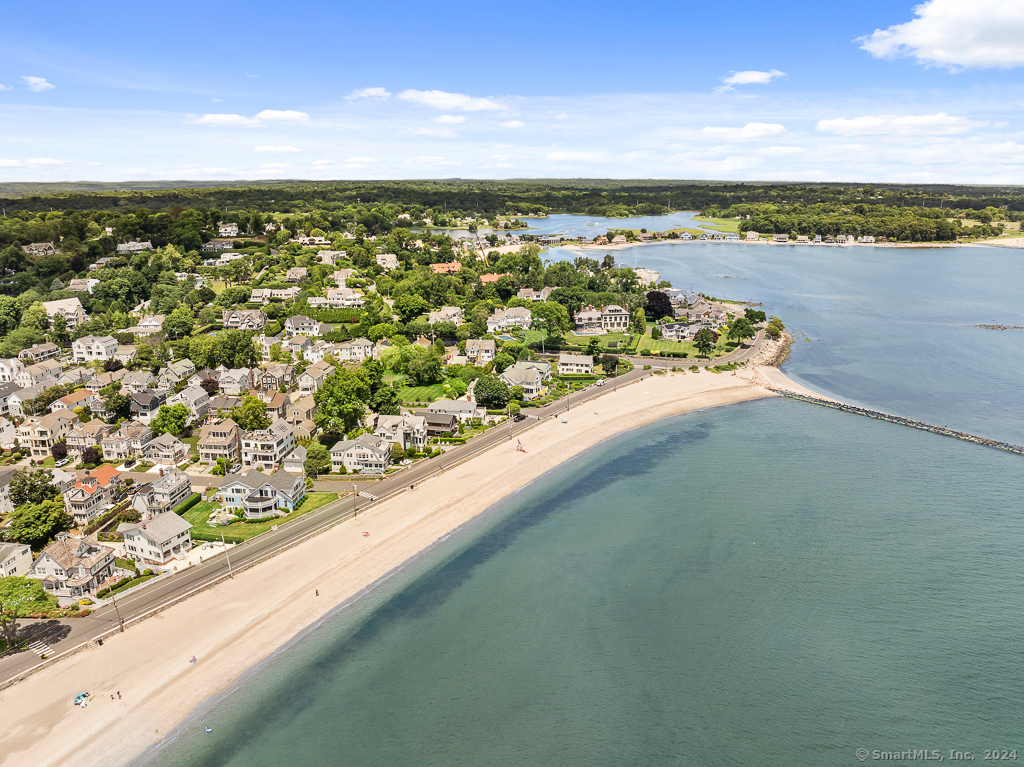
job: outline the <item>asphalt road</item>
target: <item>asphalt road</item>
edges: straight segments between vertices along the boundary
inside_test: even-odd
[[[241,568],[247,567],[353,516],[354,500],[349,496],[303,516],[292,522],[231,548],[227,555],[219,554],[200,564],[177,573],[166,575],[127,593],[112,603],[100,607],[86,617],[72,620],[29,621],[22,623],[22,635],[45,643],[57,654],[45,661],[29,650],[0,659],[0,688],[24,672],[47,662],[56,662],[61,654],[118,630],[119,618],[127,623],[177,601]],[[380,481],[317,481],[314,489],[339,492],[351,490],[354,483],[360,492],[370,494],[374,498],[360,497],[356,498],[356,513],[372,513],[372,505],[408,490],[411,485],[418,483],[530,429],[542,420],[550,418],[612,390],[651,375],[642,367],[649,364],[654,369],[676,365],[702,364],[694,360],[646,358],[630,358],[635,369],[601,386],[594,385],[541,408],[529,409],[524,420],[497,426],[472,439],[468,444],[447,450],[443,455],[414,464]],[[729,355],[703,365],[745,361],[755,355],[763,340],[763,329],[751,344],[742,346]]]

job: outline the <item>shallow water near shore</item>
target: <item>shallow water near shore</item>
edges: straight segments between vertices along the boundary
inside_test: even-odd
[[[165,746],[142,761],[161,767],[305,765],[855,764],[857,749],[971,751],[1018,747],[1024,662],[1021,652],[1024,528],[1018,512],[1024,477],[1019,456],[789,400],[773,399],[690,413],[609,440],[553,471],[439,544],[365,598],[325,621],[185,724]],[[812,388],[867,406],[1024,445],[1020,383],[1024,332],[972,329],[973,323],[1024,325],[1019,293],[1024,271],[1016,252],[984,248],[915,251],[874,248],[775,247],[693,243],[646,246],[615,253],[616,260],[656,268],[676,284],[723,297],[765,302],[798,336],[786,372]]]

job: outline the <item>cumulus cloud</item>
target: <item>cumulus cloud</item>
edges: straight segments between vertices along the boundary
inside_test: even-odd
[[[514,128],[522,128],[526,124],[518,120],[511,120],[499,124],[501,127]]]
[[[398,94],[398,98],[445,111],[498,111],[506,109],[504,105],[490,99],[469,96],[464,94],[446,92],[438,90],[424,91],[409,89]]]
[[[290,145],[278,146],[262,145],[254,147],[253,151],[256,153],[299,153],[304,150]]]
[[[2,91],[13,90],[13,86],[3,85],[5,84],[0,84],[0,91]]]
[[[14,159],[4,159],[0,158],[0,167],[22,167],[22,162],[18,160]]]
[[[741,127],[719,127],[709,126],[700,130],[699,135],[704,138],[719,140],[734,141],[762,140],[787,135],[788,131],[783,125],[766,123],[754,122]]]
[[[205,114],[198,117],[192,116],[188,117],[186,121],[190,123],[218,127],[227,127],[236,126],[253,127],[261,125],[267,122],[304,122],[309,120],[309,115],[303,112],[288,110],[264,110],[250,118],[237,114]]]
[[[455,131],[445,128],[421,127],[410,130],[410,132],[415,135],[420,135],[450,138],[458,135]]]
[[[822,132],[846,136],[877,135],[909,136],[940,135],[952,135],[966,133],[973,129],[987,126],[987,122],[973,121],[964,117],[937,113],[925,115],[880,115],[820,120],[817,124],[817,129]]]
[[[300,111],[286,110],[264,110],[255,115],[255,120],[278,121],[304,122],[310,119],[308,114]]]
[[[47,167],[64,166],[68,164],[66,161],[50,158],[40,157],[26,160],[25,165],[31,168]]]
[[[443,115],[433,118],[433,121],[442,124],[460,124],[466,121],[465,116]]]
[[[362,99],[383,101],[388,99],[392,94],[383,87],[369,87],[367,88],[355,89],[345,96],[344,98],[348,100],[357,100]]]
[[[56,88],[56,86],[49,82],[44,78],[32,76],[22,76],[21,78],[25,83],[28,90],[35,92],[42,92]]]
[[[877,58],[913,57],[920,64],[952,68],[1010,68],[1024,65],[1024,5],[1018,0],[976,0],[966,3],[962,0],[929,0],[913,8],[916,19],[884,29],[877,29],[872,33],[856,39],[861,48]]]
[[[716,94],[727,91],[734,91],[736,85],[760,84],[767,84],[777,78],[785,76],[785,73],[776,69],[772,69],[768,71],[749,70],[743,71],[733,71],[721,79],[723,84],[715,89]]]

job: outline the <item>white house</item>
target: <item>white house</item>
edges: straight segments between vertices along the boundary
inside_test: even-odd
[[[10,358],[6,359],[0,359],[0,383],[7,383],[14,382],[19,373],[25,369],[24,363],[20,360],[16,358]]]
[[[31,548],[28,544],[10,543],[0,543],[0,577],[10,577],[14,576],[25,577],[28,573],[32,566],[32,559]]]
[[[381,474],[385,472],[391,460],[391,444],[389,440],[376,437],[361,436],[353,440],[346,440],[336,443],[330,452],[332,472],[340,472],[343,466],[348,473]]]
[[[285,420],[279,418],[265,429],[246,432],[242,437],[242,462],[243,466],[255,469],[273,470],[294,449],[296,442],[292,429]]]
[[[63,299],[45,302],[42,303],[43,306],[51,323],[56,316],[62,316],[65,318],[67,327],[69,330],[75,327],[86,319],[84,309],[79,299],[75,298]]]
[[[558,375],[575,374],[593,374],[593,357],[588,355],[575,355],[563,353],[559,355],[558,366]]]
[[[421,450],[427,443],[427,428],[425,416],[403,414],[405,415],[378,415],[374,436],[402,446],[406,450]]]
[[[476,417],[477,415],[477,404],[462,400],[439,399],[429,405],[427,409],[428,413],[435,413],[455,416],[459,421],[464,423]]]
[[[305,496],[305,487],[304,476],[291,474],[282,470],[267,473],[251,470],[240,475],[233,475],[221,488],[218,493],[226,509],[241,509],[247,519],[261,519],[290,513],[299,505]]]
[[[137,487],[132,503],[133,507],[141,514],[144,521],[159,515],[177,516],[167,514],[187,499],[192,494],[191,479],[179,469],[173,467],[167,470],[161,469],[159,476],[151,482],[146,483]]]
[[[61,532],[57,534],[57,539],[47,546],[33,564],[28,576],[40,579],[45,590],[61,599],[62,604],[67,604],[71,601],[94,593],[103,582],[114,572],[114,548],[100,543],[94,538]]]
[[[85,336],[74,341],[72,345],[74,363],[86,363],[99,360],[104,361],[112,359],[118,350],[118,341],[111,336]]]
[[[522,307],[511,307],[507,309],[496,309],[494,313],[487,319],[487,328],[489,333],[499,332],[516,327],[525,329],[529,327],[532,321],[532,314],[529,309]]]
[[[192,524],[177,514],[161,514],[146,521],[135,523],[120,523],[116,531],[123,534],[126,555],[140,566],[149,565],[166,566],[173,560],[186,554],[192,547],[190,532]]]
[[[528,401],[538,397],[543,385],[539,372],[534,369],[525,369],[514,366],[510,366],[503,371],[500,378],[510,389],[517,386],[523,389],[523,400]]]
[[[218,236],[225,238],[233,238],[238,236],[239,231],[237,223],[228,223],[222,222],[218,224]]]

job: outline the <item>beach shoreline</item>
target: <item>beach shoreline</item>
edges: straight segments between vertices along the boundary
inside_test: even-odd
[[[802,390],[774,367],[768,372],[745,368],[737,373],[665,373],[623,386],[555,418],[548,419],[520,437],[527,452],[517,452],[514,440],[506,441],[422,484],[318,535],[143,621],[122,633],[44,669],[0,693],[0,713],[6,724],[0,740],[0,762],[6,767],[64,765],[127,764],[167,736],[199,706],[227,692],[235,682],[284,647],[454,531],[542,475],[610,437],[687,411],[776,396],[760,383]],[[72,706],[72,696],[83,689],[95,697],[86,709]]]

